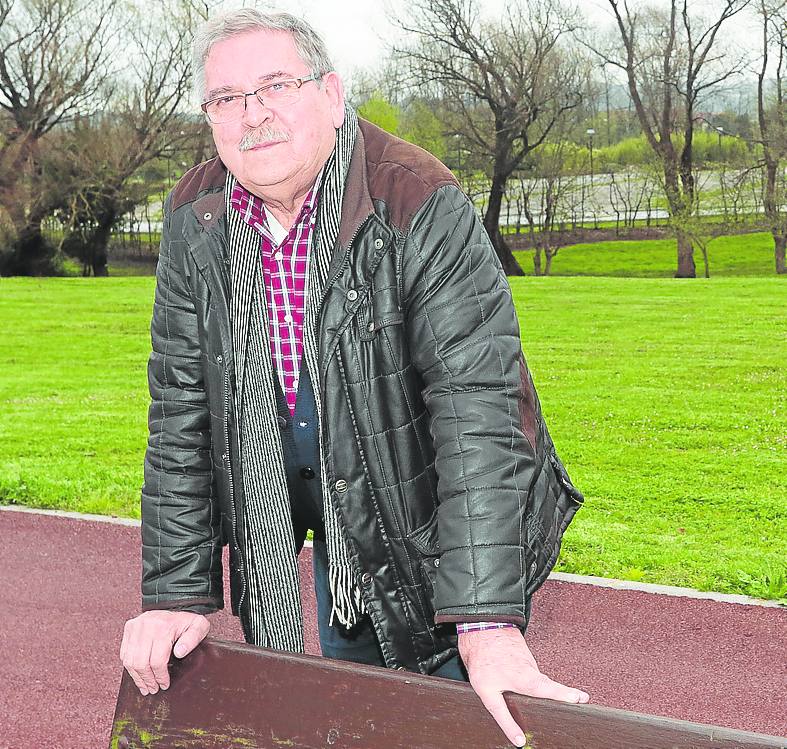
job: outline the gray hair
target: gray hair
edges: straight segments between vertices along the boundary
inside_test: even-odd
[[[285,12],[274,12],[266,13],[253,8],[242,8],[225,12],[206,21],[197,30],[194,37],[192,48],[194,96],[196,103],[201,103],[205,96],[205,63],[211,48],[216,43],[244,33],[260,30],[271,31],[279,31],[291,34],[297,51],[302,60],[319,76],[323,76],[334,69],[325,44],[320,35],[305,21]]]

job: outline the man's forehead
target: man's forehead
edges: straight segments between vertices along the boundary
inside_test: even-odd
[[[237,35],[217,42],[211,48],[205,61],[205,78],[211,92],[248,85],[256,81],[261,85],[268,81],[284,77],[297,77],[308,73],[306,63],[300,58],[291,35],[285,32],[258,30]]]
[[[217,41],[212,44],[207,56],[206,63],[226,61],[230,61],[234,64],[257,62],[271,66],[271,63],[289,66],[300,59],[293,36],[286,31],[258,29],[243,32]]]

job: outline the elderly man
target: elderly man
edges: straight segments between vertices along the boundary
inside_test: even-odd
[[[572,702],[587,702],[588,695],[542,676],[523,638],[533,593],[554,565],[563,531],[582,500],[556,455],[523,357],[511,292],[472,205],[447,169],[429,154],[355,118],[321,41],[311,28],[292,16],[244,9],[210,20],[195,38],[195,79],[219,156],[188,171],[167,199],[152,324],[150,433],[142,495],[143,613],[126,624],[120,657],[144,695],[169,687],[168,656],[184,657],[206,636],[210,625],[204,615],[223,607],[221,546],[230,544],[231,601],[249,643],[301,652],[303,636],[296,557],[310,528],[314,533],[313,557],[321,648],[326,656],[469,681],[514,745],[524,745],[524,734],[506,709],[502,693],[507,690]]]

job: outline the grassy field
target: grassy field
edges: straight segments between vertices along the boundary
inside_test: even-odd
[[[787,285],[778,277],[696,280],[556,277],[514,279],[512,285],[521,321],[524,346],[556,444],[576,484],[586,493],[587,502],[566,534],[560,570],[787,599],[787,480],[786,331]],[[136,517],[146,434],[148,328],[154,282],[152,278],[69,279],[0,279],[0,373],[0,502]]]
[[[652,278],[672,278],[676,267],[676,243],[674,239],[657,240],[612,241],[578,244],[561,248],[553,260],[551,276],[602,276]],[[770,276],[774,274],[773,238],[768,232],[716,237],[707,245],[709,261],[710,277]],[[526,274],[533,274],[532,250],[514,252],[516,257]],[[704,275],[704,267],[700,250],[695,249],[695,262],[698,276]]]

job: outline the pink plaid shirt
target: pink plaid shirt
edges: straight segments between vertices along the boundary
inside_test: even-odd
[[[237,182],[231,195],[231,206],[241,213],[242,218],[260,234],[263,277],[266,295],[271,353],[290,412],[294,413],[303,345],[303,325],[305,306],[306,275],[314,225],[316,218],[316,185],[306,197],[301,212],[284,240],[277,245],[270,228],[263,201]],[[507,623],[478,622],[456,625],[458,633],[515,626]]]
[[[266,296],[271,354],[290,413],[294,413],[303,346],[303,326],[305,307],[306,275],[316,213],[315,209],[316,185],[307,196],[298,217],[284,240],[278,245],[270,228],[263,201],[246,190],[240,183],[236,183],[230,199],[232,207],[239,211],[244,221],[254,228],[261,236],[261,252],[263,279]]]

